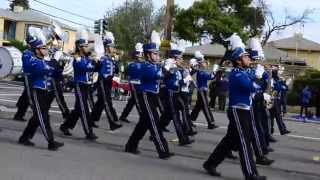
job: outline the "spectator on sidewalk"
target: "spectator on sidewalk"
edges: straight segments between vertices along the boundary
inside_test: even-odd
[[[302,90],[301,97],[301,104],[300,117],[302,117],[303,113],[304,110],[305,112],[305,117],[307,117],[308,113],[308,108],[310,105],[310,101],[312,96],[309,86],[306,85],[304,89]]]

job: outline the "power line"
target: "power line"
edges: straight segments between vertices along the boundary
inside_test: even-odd
[[[92,28],[94,27],[90,26],[76,22],[65,18],[50,14],[42,11],[31,8],[29,9],[46,15],[49,16],[56,18],[61,19],[68,22],[72,22],[71,23],[79,25],[84,26],[88,28]]]
[[[38,0],[33,0],[33,1],[49,7],[56,9],[69,14],[80,17],[84,19],[91,20],[89,21],[94,21],[96,20],[88,17],[87,17],[74,13],[70,11],[65,10],[54,6],[40,1]]]

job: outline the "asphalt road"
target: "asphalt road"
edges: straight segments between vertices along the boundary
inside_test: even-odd
[[[11,120],[15,111],[15,104],[21,93],[23,87],[10,83],[0,82],[0,129],[3,129],[0,133],[0,180],[152,180],[192,180],[196,179],[209,180],[215,179],[236,180],[243,179],[238,160],[226,160],[217,169],[224,175],[220,178],[214,178],[206,174],[202,168],[202,164],[217,144],[225,134],[228,121],[224,113],[213,113],[220,128],[215,130],[207,130],[204,118],[202,113],[197,122],[198,134],[195,138],[196,142],[188,147],[181,147],[177,145],[175,134],[171,125],[171,133],[165,133],[171,149],[176,155],[167,161],[158,159],[153,143],[149,141],[147,135],[140,145],[141,154],[137,156],[123,152],[124,146],[138,118],[136,111],[131,112],[129,119],[133,122],[114,132],[110,132],[104,115],[99,123],[100,128],[94,130],[99,137],[98,142],[89,142],[84,139],[84,135],[80,122],[73,132],[74,136],[70,138],[62,135],[59,131],[59,126],[63,120],[55,102],[52,107],[50,112],[53,129],[57,140],[64,142],[65,146],[57,152],[51,152],[46,149],[47,144],[40,131],[32,141],[36,143],[36,147],[24,147],[16,143],[26,123]],[[287,136],[274,135],[279,142],[271,145],[276,150],[268,156],[276,161],[273,165],[268,167],[258,166],[260,174],[265,175],[272,180],[320,180],[320,161],[314,156],[320,156],[320,124],[306,124],[286,121],[286,125],[294,132]],[[126,101],[116,101],[114,105],[119,115],[125,105]],[[74,98],[72,93],[65,93],[69,108],[73,108]],[[32,115],[29,111],[27,117]]]

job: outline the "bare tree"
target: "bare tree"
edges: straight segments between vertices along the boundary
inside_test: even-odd
[[[310,19],[310,15],[314,13],[314,9],[305,9],[302,14],[295,16],[289,15],[287,11],[286,10],[286,15],[284,19],[282,21],[276,20],[272,12],[269,7],[266,3],[266,0],[257,0],[259,8],[260,7],[261,7],[265,16],[265,31],[263,35],[262,45],[265,46],[268,41],[273,33],[277,32],[282,31],[291,26],[298,24],[303,24],[309,21]]]

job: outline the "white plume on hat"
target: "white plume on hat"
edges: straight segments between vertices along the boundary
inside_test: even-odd
[[[231,50],[233,51],[234,50],[237,48],[242,47],[240,48],[245,48],[245,45],[240,37],[235,33],[234,34],[230,36],[230,37],[226,39],[226,41],[230,41]]]
[[[49,29],[53,35],[54,32],[62,41],[66,41],[66,36],[65,32],[63,32],[60,26],[54,21],[53,20],[51,27],[50,25]]]
[[[113,33],[109,31],[106,31],[105,33],[104,40],[110,40],[112,43],[113,44],[115,39]]]
[[[143,53],[143,44],[139,42],[135,45],[135,51],[141,53]]]
[[[195,51],[194,56],[195,58],[199,60],[203,60],[204,59],[204,55],[199,51]]]
[[[160,47],[161,43],[161,41],[160,34],[158,32],[154,31],[152,31],[151,38],[151,43],[154,43],[158,46],[156,47]]]
[[[105,51],[105,50],[102,39],[101,39],[100,35],[96,34],[93,35],[94,39],[94,52],[95,52],[98,59],[100,59],[103,55],[104,57]]]
[[[195,66],[199,64],[197,59],[192,58],[189,63],[191,66]]]
[[[37,39],[42,41],[43,44],[46,44],[46,38],[44,32],[39,28],[33,27],[29,27],[28,31],[30,36],[34,38],[32,39]]]
[[[248,48],[254,51],[257,51],[258,52],[258,56],[264,59],[264,55],[263,48],[262,48],[260,40],[257,38],[250,38],[248,44]]]
[[[76,36],[76,40],[78,40],[83,39],[87,41],[89,39],[89,35],[87,31],[83,29],[79,29],[81,30],[78,30]]]

